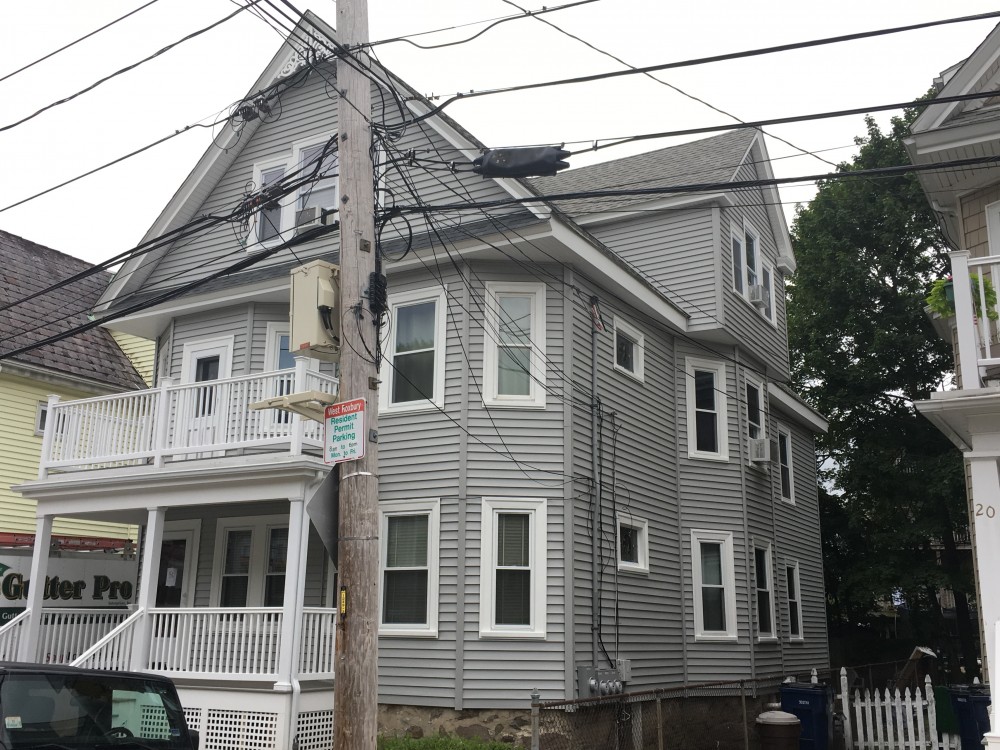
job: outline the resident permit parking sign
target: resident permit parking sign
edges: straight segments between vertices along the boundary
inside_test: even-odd
[[[363,397],[330,405],[325,408],[325,436],[324,459],[326,464],[334,464],[362,458],[365,454],[365,410],[366,402]]]

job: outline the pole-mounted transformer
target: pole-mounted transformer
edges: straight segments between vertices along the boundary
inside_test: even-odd
[[[509,178],[551,176],[555,175],[558,171],[569,167],[568,162],[564,161],[571,153],[559,147],[546,146],[541,147],[506,148],[489,149],[473,161],[473,172],[486,177],[505,177]]]

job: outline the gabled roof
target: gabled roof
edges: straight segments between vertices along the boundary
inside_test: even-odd
[[[54,375],[86,380],[105,385],[114,390],[144,388],[145,384],[108,330],[95,328],[58,342],[12,357],[11,362],[49,371]],[[27,302],[0,312],[0,354],[87,322],[89,310],[97,301],[110,279],[110,274],[98,273]],[[0,307],[40,290],[55,282],[90,268],[92,264],[0,230]]]
[[[755,136],[755,130],[743,129],[728,132],[721,135],[576,169],[570,169],[554,176],[538,178],[531,182],[544,195],[625,188],[667,187],[677,185],[729,183],[739,169]],[[558,206],[567,214],[571,216],[598,211],[611,211],[667,197],[662,194],[654,196],[643,195],[581,200],[558,201]]]

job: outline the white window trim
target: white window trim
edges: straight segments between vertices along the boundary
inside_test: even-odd
[[[486,282],[485,305],[483,398],[485,406],[505,408],[545,408],[546,402],[545,374],[546,342],[546,287],[544,283],[506,282]],[[529,356],[529,394],[525,396],[498,395],[499,309],[496,296],[505,294],[528,295],[532,296],[532,311],[531,344]]]
[[[769,541],[766,545],[754,544],[753,572],[754,606],[754,618],[758,642],[772,642],[777,640],[777,632],[775,612],[775,593],[772,545]],[[756,550],[764,550],[766,555],[766,574],[767,591],[769,592],[770,616],[771,630],[767,632],[760,631],[759,605],[757,601],[758,591],[756,576]]]
[[[750,406],[747,388],[755,388],[758,393],[758,401],[760,433],[759,437],[766,440],[769,436],[765,400],[766,396],[762,382],[749,375],[744,375],[743,400],[745,411],[745,426],[743,432],[743,436],[746,443],[746,450],[747,462],[750,467],[766,471],[769,465],[765,463],[756,463],[749,460],[750,455],[749,442],[752,439],[750,435]]]
[[[739,296],[746,298],[747,293],[746,286],[745,243],[743,235],[737,232],[735,226],[731,226],[731,238],[729,247],[727,248],[728,258],[728,264],[732,268],[733,274],[732,291]],[[733,249],[733,243],[738,244],[740,249],[739,254],[739,262],[738,266],[734,266]]]
[[[383,414],[407,412],[436,411],[444,408],[447,300],[445,287],[397,293],[389,296],[388,303],[391,324],[385,328],[384,353],[388,361],[394,356],[394,344],[396,312],[399,307],[431,301],[435,302],[435,319],[434,346],[435,366],[432,398],[391,404],[390,398],[397,373],[391,362],[387,361],[383,369],[383,381],[379,388],[379,411]]]
[[[398,637],[404,636],[433,638],[438,636],[440,546],[440,499],[433,499],[383,501],[379,503],[380,523],[379,602],[378,600],[379,635]],[[393,516],[404,516],[407,515],[428,515],[428,555],[427,562],[428,578],[427,601],[427,624],[387,624],[382,622],[383,612],[383,586],[387,549],[386,544],[388,537],[388,519]]]
[[[778,484],[778,494],[782,502],[795,506],[794,462],[793,456],[791,431],[787,427],[778,422],[776,431],[778,444],[778,455],[774,458],[778,466],[777,476]],[[783,437],[787,440],[788,448],[789,497],[785,497],[781,487],[781,463],[780,456],[781,442]]]
[[[691,533],[691,552],[695,629],[695,641],[735,642],[738,640],[735,588],[735,574],[733,550],[733,536],[731,532],[693,529]],[[704,616],[701,593],[702,581],[700,542],[717,543],[722,544],[722,575],[723,581],[726,623],[726,631],[706,631],[704,627]]]
[[[618,570],[622,572],[644,574],[649,574],[649,568],[648,521],[630,515],[626,513],[618,513],[616,517],[616,555]],[[633,528],[638,530],[637,540],[638,562],[636,563],[621,560],[621,549],[620,542],[622,525]]]
[[[297,192],[293,195],[287,195],[282,197],[279,202],[281,208],[279,233],[274,237],[262,242],[259,237],[261,211],[257,211],[253,217],[248,235],[245,241],[245,247],[249,252],[272,247],[288,240],[293,236],[294,212],[298,196]],[[271,159],[254,164],[252,181],[253,189],[258,191],[263,188],[263,173],[281,166],[287,175],[290,169],[291,157],[290,153],[283,157]]]
[[[729,461],[728,430],[728,401],[726,393],[726,365],[722,362],[693,358],[685,358],[686,401],[688,456],[694,458],[721,461]],[[698,451],[697,446],[697,435],[695,413],[695,370],[715,371],[716,381],[716,400],[718,452]]]
[[[480,637],[494,639],[542,639],[546,638],[547,602],[547,503],[545,499],[484,497],[482,501],[480,559]],[[531,586],[531,623],[527,626],[495,625],[496,516],[503,512],[529,514]]]
[[[34,435],[39,436],[44,435],[44,428],[40,425],[44,414],[47,423],[48,415],[48,401],[38,401],[36,408],[36,412],[34,426]]]
[[[805,641],[803,622],[803,607],[801,583],[799,561],[785,560],[786,578],[787,579],[788,568],[794,568],[794,577],[795,589],[797,598],[793,600],[787,596],[789,593],[786,579],[786,606],[789,611],[789,642],[794,642],[796,643]],[[798,606],[797,620],[798,628],[798,635],[792,635],[791,630],[791,609],[790,604],[791,600],[797,602]]]
[[[198,360],[204,357],[219,356],[219,380],[231,377],[233,352],[235,345],[235,336],[230,335],[184,343],[183,349],[181,382],[186,383],[193,383],[195,374],[194,368]]]
[[[635,327],[616,316],[613,318],[614,334],[612,345],[612,363],[615,370],[640,382],[644,382],[644,335]],[[634,370],[629,370],[617,363],[617,341],[619,333],[623,334],[626,339],[630,340],[633,344]]]
[[[745,240],[745,235],[750,235],[754,238],[755,254],[753,270],[757,278],[757,283],[760,284],[761,280],[761,250],[760,233],[756,230],[755,226],[744,218],[743,223],[744,240],[743,245],[743,259],[744,287],[747,301],[749,301],[750,280],[748,271],[749,267],[747,255],[747,244]]]
[[[997,254],[1000,246],[1000,200],[986,205],[984,209],[986,220],[988,245],[990,249],[990,254]]]
[[[251,549],[246,607],[262,607],[266,580],[267,535],[269,530],[275,528],[289,528],[289,519],[287,515],[277,515],[242,517],[227,517],[218,519],[216,532],[210,600],[213,607],[220,607],[221,586],[226,552],[226,536],[229,531],[245,529],[252,530]]]
[[[766,306],[759,310],[762,317],[776,327],[777,325],[777,319],[775,289],[775,278],[776,272],[772,263],[760,261],[760,277],[762,282],[769,297],[770,314],[768,314]],[[765,270],[769,279],[767,284],[763,284]]]
[[[245,242],[246,249],[251,252],[272,247],[288,240],[295,236],[295,218],[301,193],[301,189],[281,197],[280,231],[277,236],[263,242],[259,241],[259,213],[255,215]],[[284,167],[286,175],[298,169],[302,151],[306,149],[326,142],[335,134],[331,132],[294,142],[282,153],[285,154],[253,164],[253,186],[258,190],[263,186],[262,173],[278,167]],[[340,196],[339,175],[336,179],[336,196]]]
[[[328,142],[335,135],[334,131],[321,135],[295,142],[292,147],[292,159],[290,167],[292,171],[300,169],[301,165],[302,151]],[[328,151],[328,157],[332,155],[337,165],[336,170],[336,175],[332,177],[335,185],[335,193],[333,209],[338,208],[340,192],[339,175],[339,151],[334,151],[331,155]],[[295,200],[292,204],[292,221],[294,225],[295,214],[298,210],[299,199],[305,192],[305,188],[300,188],[294,195]]]

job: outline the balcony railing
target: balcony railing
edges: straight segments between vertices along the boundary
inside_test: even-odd
[[[175,384],[167,380],[156,389],[64,402],[50,399],[40,465],[40,479],[50,471],[117,467],[152,463],[159,466],[167,460],[219,457],[241,449],[286,449],[296,455],[306,448],[322,448],[323,424],[278,410],[251,410],[250,405],[268,398],[306,391],[316,391],[334,397],[338,391],[338,380],[332,377],[302,367],[190,384]]]
[[[956,252],[951,254],[955,301],[958,359],[958,366],[962,389],[981,388],[989,381],[1000,379],[1000,327],[997,319],[1000,315],[995,290],[1000,278],[1000,256],[994,255],[972,258],[965,252]]]

